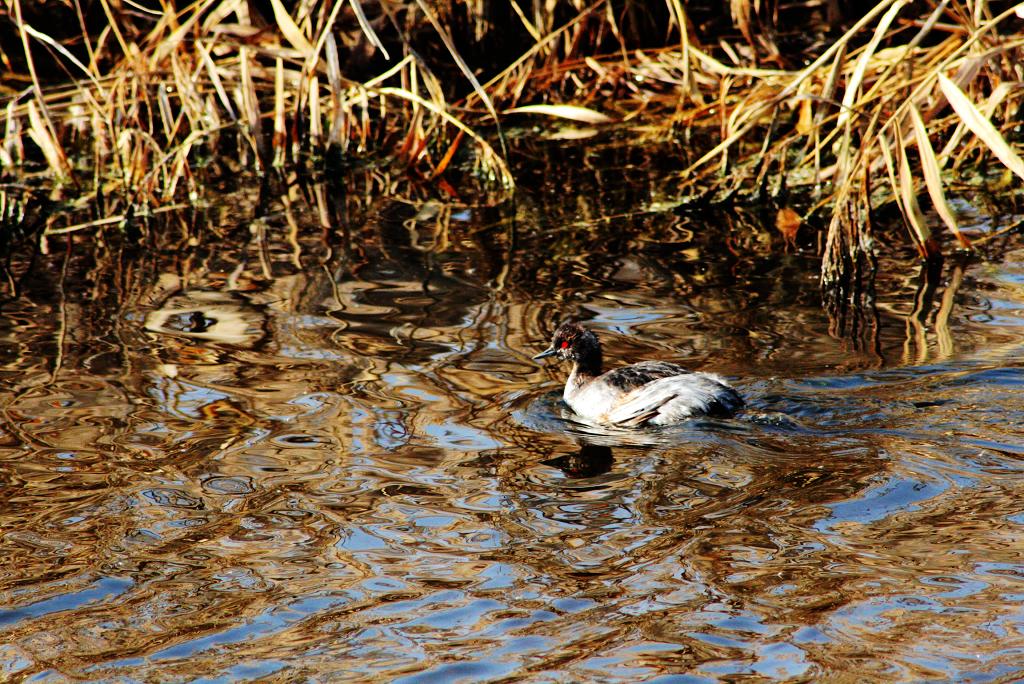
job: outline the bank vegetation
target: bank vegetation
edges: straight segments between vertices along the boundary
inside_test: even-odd
[[[956,197],[980,186],[1015,191],[1024,177],[1024,163],[1017,151],[1024,100],[1024,5],[983,0],[856,3],[837,0],[765,0],[632,2],[625,0],[374,1],[366,0],[42,0],[5,0],[0,9],[0,59],[5,73],[0,94],[0,214],[5,238],[33,230],[46,236],[118,226],[201,199],[221,156],[266,176],[282,169],[347,169],[384,160],[408,182],[463,201],[503,203],[516,191],[505,133],[509,120],[566,118],[590,126],[654,126],[669,138],[711,140],[700,153],[679,159],[678,192],[695,203],[780,202],[782,197],[802,197],[788,224],[810,223],[822,231],[823,281],[832,283],[872,257],[874,212],[896,205],[922,258],[934,258],[942,249],[925,211],[934,211],[958,249],[973,248],[957,221]],[[69,222],[70,213],[33,211],[32,197],[102,208],[87,221]]]

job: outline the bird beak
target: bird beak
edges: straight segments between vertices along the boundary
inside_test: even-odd
[[[534,361],[546,358],[555,355],[558,351],[552,346],[540,353],[532,357]]]

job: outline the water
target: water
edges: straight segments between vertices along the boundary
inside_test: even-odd
[[[1024,305],[1024,249],[1010,237],[992,249],[999,259],[948,263],[932,284],[893,250],[871,308],[832,319],[820,309],[813,250],[788,250],[769,219],[734,211],[700,218],[665,207],[671,193],[641,171],[644,153],[620,149],[596,172],[573,160],[556,183],[541,164],[523,175],[525,191],[514,230],[502,212],[426,202],[340,198],[323,186],[296,187],[254,224],[255,191],[242,191],[206,225],[172,224],[153,249],[120,257],[103,242],[54,243],[2,305],[0,371],[0,678],[21,681],[509,681],[920,680],[1010,681],[1024,671],[1024,462],[1022,456]],[[557,397],[565,369],[531,362],[563,315],[582,317],[602,336],[609,360],[670,359],[732,377],[752,408],[743,418],[634,434],[585,428],[566,417]]]

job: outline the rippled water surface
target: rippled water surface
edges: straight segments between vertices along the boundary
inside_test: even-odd
[[[1024,251],[1009,237],[994,259],[950,263],[931,277],[889,259],[869,307],[829,318],[820,308],[812,234],[788,248],[769,217],[688,215],[657,182],[629,181],[640,161],[621,151],[596,172],[577,151],[563,182],[526,170],[515,223],[501,210],[383,199],[355,205],[328,187],[297,187],[260,204],[255,191],[236,193],[229,209],[211,209],[204,225],[169,225],[161,248],[120,255],[93,240],[54,242],[2,304],[0,356],[0,679],[43,681],[503,681],[920,680],[1010,681],[1024,675],[1024,364]],[[663,358],[730,376],[751,405],[744,417],[642,433],[603,432],[574,423],[558,399],[565,369],[531,362],[562,316],[582,318],[602,336],[610,363]]]

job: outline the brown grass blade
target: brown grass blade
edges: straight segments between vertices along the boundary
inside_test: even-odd
[[[701,101],[699,88],[694,87],[693,76],[691,68],[690,43],[688,29],[688,19],[684,8],[680,0],[669,0],[668,5],[677,23],[680,34],[680,46],[682,62],[682,80],[686,94],[699,103]],[[611,13],[610,2],[608,8]]]
[[[171,166],[171,171],[169,179],[165,184],[165,189],[163,193],[163,198],[168,201],[173,199],[179,180],[189,174],[188,157],[192,146],[190,142],[186,141],[186,143],[179,149]]]
[[[1024,179],[1024,161],[1013,150],[995,127],[952,80],[940,73],[938,77],[939,85],[950,104],[959,116],[961,120],[993,153],[1003,164],[1019,177]]]
[[[121,49],[123,55],[127,56],[131,54],[128,44],[125,39],[119,28],[120,23],[116,18],[109,4],[108,0],[99,0],[108,22],[109,27],[116,38]]]
[[[262,123],[260,115],[255,85],[252,76],[248,49],[243,47],[240,51],[240,74],[242,102],[241,106],[253,147],[257,157],[259,170],[261,172],[265,171],[266,156],[263,149]]]
[[[917,201],[913,177],[906,152],[906,148],[900,135],[898,126],[894,126],[893,129],[896,135],[898,164],[898,189],[904,211],[904,216],[917,242],[922,258],[927,258],[933,254],[931,232]]]
[[[305,57],[309,57],[314,51],[313,45],[308,41],[282,4],[280,0],[270,0],[271,6],[273,10],[276,23],[282,34],[290,44],[294,47]]]
[[[29,136],[40,148],[52,173],[59,177],[67,177],[70,173],[67,161],[60,147],[40,113],[39,108],[34,100],[29,100],[27,104],[29,120]]]
[[[24,151],[22,140],[20,119],[15,114],[15,102],[12,98],[8,103],[5,111],[6,119],[4,129],[4,138],[2,148],[0,148],[0,164],[5,168],[9,169],[16,165],[20,165],[24,160]]]
[[[836,124],[836,128],[842,128],[848,120],[855,104],[862,81],[872,57],[896,16],[905,4],[904,0],[896,0],[889,8],[879,21],[869,42],[862,51],[852,75],[847,85],[841,105],[841,109]]]
[[[345,118],[345,112],[342,100],[342,83],[339,56],[335,39],[332,33],[328,31],[325,43],[328,83],[328,89],[330,96],[331,109],[330,114],[330,126],[327,141],[328,145],[334,145],[343,146],[342,139],[342,129]]]
[[[527,18],[519,4],[516,0],[509,0],[510,4],[524,26],[534,41],[536,43],[541,41],[541,36],[537,29]]]
[[[91,71],[69,51],[62,45],[48,35],[38,31],[28,24],[23,24],[22,29],[29,35],[44,43],[61,54],[66,59],[83,72],[91,82],[101,98],[105,98],[104,90]]]
[[[379,49],[386,60],[390,61],[390,56],[369,22],[366,17],[359,0],[350,0],[350,3],[362,31],[372,45]],[[344,3],[338,1],[339,5]]]
[[[535,114],[565,119],[590,124],[598,124],[611,123],[616,120],[605,114],[586,107],[571,105],[559,105],[538,104],[522,106],[504,110],[503,114],[512,114],[516,113],[527,114]]]
[[[384,82],[407,67],[413,68],[415,64],[414,58],[410,55],[405,57],[392,67],[362,84],[366,88],[372,88]]]
[[[945,11],[950,0],[942,0],[935,8],[929,16],[913,39],[907,45],[907,49],[911,50],[916,47],[931,33],[939,19]]]
[[[391,96],[417,103],[462,131],[477,143],[486,155],[489,151],[493,156],[493,149],[483,138],[461,121],[434,103],[410,92],[401,88],[385,87],[375,91],[382,95]],[[514,187],[514,182],[503,158],[495,157],[499,179],[504,186],[508,188]]]
[[[280,57],[276,59],[275,68],[274,111],[274,122],[272,140],[272,147],[274,155],[273,165],[279,167],[284,165],[286,158],[285,102],[284,79],[284,70],[283,61]]]
[[[991,118],[996,109],[1011,92],[1024,86],[1024,84],[1017,82],[1005,82],[999,84],[987,99],[982,111],[986,119]],[[938,154],[940,165],[944,165],[948,158],[960,143],[967,130],[965,123],[959,122],[943,148]]]
[[[939,216],[954,234],[963,248],[970,249],[972,244],[960,231],[955,217],[945,195],[939,165],[932,147],[922,118],[917,108],[911,105],[910,112],[926,187],[931,198],[934,207]]]
[[[319,78],[315,73],[309,77],[308,93],[309,113],[309,137],[310,145],[313,150],[319,150],[323,136]]]
[[[28,110],[30,122],[29,135],[42,150],[50,168],[57,177],[70,177],[70,168],[65,155],[56,138],[55,129],[49,116],[43,91],[38,77],[28,39],[27,25],[22,18],[20,0],[13,0],[13,11],[15,23],[19,31],[25,58],[35,93],[35,101],[29,99]]]
[[[150,61],[155,64],[160,63],[178,49],[182,42],[194,29],[195,25],[205,13],[205,8],[218,0],[206,0],[192,5],[192,11],[188,13],[187,17],[181,24],[176,26],[177,20],[174,10],[174,5],[169,4],[165,6],[162,23],[167,22],[168,28],[175,27],[168,35],[156,35],[159,28],[152,33],[155,48]]]
[[[888,138],[881,132],[878,137],[879,145],[885,165],[893,198],[902,216],[906,216],[906,210],[903,204],[903,200],[896,177],[895,164],[893,157],[892,149]],[[920,255],[924,258],[924,254],[921,244],[917,235],[911,230],[911,237],[918,249]],[[905,222],[909,228],[909,222]]]
[[[218,73],[218,69],[212,59],[208,50],[202,41],[196,41],[195,45],[217,94],[219,100],[226,110],[230,118],[235,121],[238,118],[236,114]]]
[[[462,131],[459,131],[443,157],[439,162],[432,175],[431,174],[431,179],[438,177],[446,170],[465,135]]]
[[[158,88],[156,96],[161,123],[165,140],[172,140],[174,125],[174,113],[168,95],[168,90],[165,88]]]
[[[483,88],[473,72],[461,57],[448,33],[441,25],[434,14],[423,0],[416,0],[417,5],[422,11],[436,31],[450,54],[463,74],[471,84],[473,88],[493,118],[496,124],[503,156],[507,157],[507,152],[505,140],[501,127],[500,119],[490,97]]]

